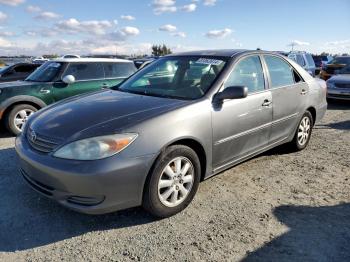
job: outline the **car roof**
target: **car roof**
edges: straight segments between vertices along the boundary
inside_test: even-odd
[[[246,52],[250,50],[238,49],[218,49],[216,50],[203,50],[193,51],[181,52],[169,55],[172,56],[215,56],[228,57],[232,57],[240,53]]]
[[[103,58],[58,58],[50,61],[61,62],[67,62],[71,63],[84,62],[119,62],[132,63],[132,61],[123,59],[119,59]]]
[[[229,57],[234,57],[238,55],[245,54],[268,54],[277,55],[282,57],[284,56],[276,52],[271,51],[257,50],[237,49],[219,49],[217,50],[206,50],[192,51],[177,53],[169,55],[167,56],[208,56]]]

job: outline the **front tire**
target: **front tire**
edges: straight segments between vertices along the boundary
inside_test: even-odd
[[[306,148],[310,140],[313,126],[314,123],[312,115],[309,111],[306,111],[302,117],[299,123],[293,139],[290,145],[294,151],[300,151]]]
[[[26,104],[21,104],[13,107],[8,113],[5,118],[5,123],[6,127],[11,133],[15,135],[19,135],[21,133],[24,126],[29,116],[36,112],[37,108],[33,107],[32,105]]]
[[[181,145],[175,145],[167,148],[156,161],[155,165],[148,178],[145,185],[143,200],[143,207],[154,216],[161,218],[169,217],[185,209],[193,199],[197,191],[200,180],[201,168],[199,159],[196,153],[189,147]]]

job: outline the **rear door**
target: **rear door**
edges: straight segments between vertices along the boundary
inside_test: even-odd
[[[272,55],[264,55],[264,59],[269,75],[269,84],[272,96],[273,104],[273,119],[271,132],[270,143],[280,142],[290,136],[294,131],[301,115],[305,110],[307,100],[308,86],[297,72],[287,61],[280,57]]]
[[[114,86],[118,84],[126,78],[128,77],[137,71],[137,70],[133,62],[104,62],[103,65],[104,70],[105,74],[105,79],[103,83],[102,84],[105,88],[109,88]]]
[[[256,55],[245,57],[238,61],[234,67],[223,88],[231,86],[244,86],[248,87],[248,97],[241,99],[226,100],[219,108],[213,108],[212,114],[213,136],[214,145],[213,146],[213,163],[214,169],[219,169],[268,145],[271,128],[272,114],[272,99],[271,92],[267,89],[260,57]]]
[[[72,96],[95,91],[99,90],[103,88],[104,78],[104,72],[102,63],[94,62],[75,62],[69,64],[62,78],[67,75],[73,75],[76,81],[72,84],[55,83],[53,90],[55,101],[58,101],[65,98]]]

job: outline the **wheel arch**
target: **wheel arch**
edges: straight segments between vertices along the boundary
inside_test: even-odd
[[[14,106],[22,104],[28,104],[33,106],[39,110],[40,109],[46,106],[46,103],[40,99],[35,97],[29,96],[17,96],[7,100],[3,103],[1,104],[0,108],[0,119],[2,119]]]
[[[315,107],[311,106],[308,108],[307,107],[307,112],[308,110],[311,114],[313,118],[313,126],[315,124],[317,115],[316,116],[316,111]]]

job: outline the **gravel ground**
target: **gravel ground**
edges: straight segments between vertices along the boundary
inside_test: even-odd
[[[236,261],[240,260],[257,261],[350,261],[350,103],[331,103],[323,121],[315,127],[311,142],[305,151],[291,154],[281,148],[275,149],[231,169],[202,183],[193,203],[183,212],[169,219],[155,220],[139,208],[101,216],[87,216],[70,211],[49,200],[40,196],[27,186],[19,175],[16,156],[13,146],[14,138],[2,133],[0,143],[0,261],[159,261],[163,260],[190,261]]]

